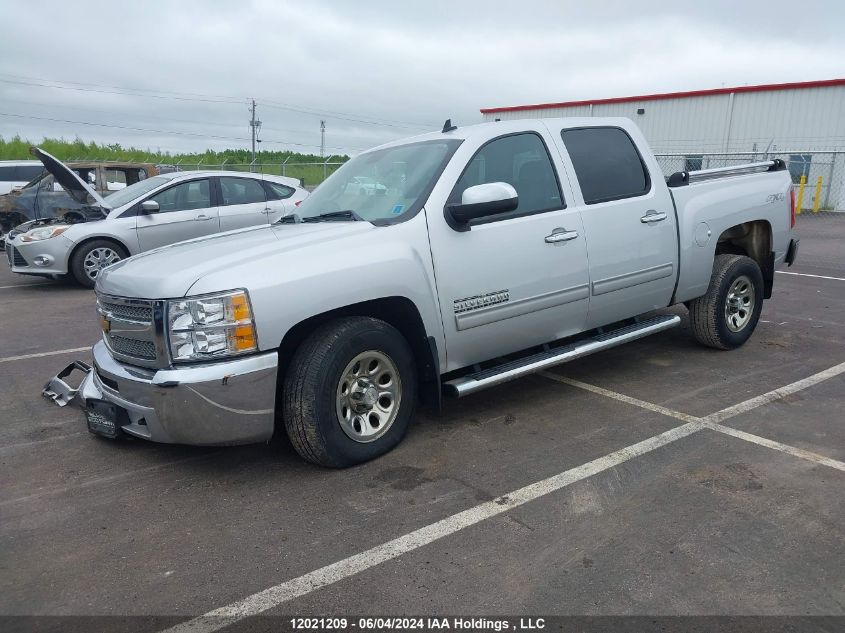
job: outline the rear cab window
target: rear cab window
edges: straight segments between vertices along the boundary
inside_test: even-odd
[[[651,180],[647,169],[641,156],[632,139],[623,129],[615,127],[589,127],[562,130],[561,135],[565,147],[571,159],[584,201],[588,205],[646,195],[651,190]]]

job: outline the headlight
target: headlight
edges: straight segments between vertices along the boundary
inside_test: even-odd
[[[168,301],[167,312],[168,332],[171,356],[174,361],[207,360],[244,354],[257,350],[257,338],[248,295],[243,289],[219,294]]]
[[[24,242],[31,242],[45,240],[60,235],[71,227],[68,225],[59,225],[57,226],[49,226],[32,229],[25,233],[20,239]]]

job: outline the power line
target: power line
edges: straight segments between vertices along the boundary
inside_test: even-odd
[[[12,113],[0,112],[0,116],[48,121],[55,122],[119,129],[134,131],[150,132],[162,134],[186,136],[220,140],[243,141],[250,141],[250,138],[215,135],[187,132],[146,128],[131,126],[125,126],[114,124],[107,124],[37,116]],[[297,143],[279,140],[266,139],[262,141],[282,145],[289,145],[301,147],[317,148],[320,145]],[[369,148],[345,147],[331,147],[328,149],[362,151]]]
[[[27,101],[12,99],[3,99],[4,103],[13,103],[31,106],[37,106],[51,108],[60,108],[63,110],[76,110],[82,112],[114,115],[116,111],[84,107],[67,106],[62,104]],[[168,117],[159,117],[142,113],[139,118],[155,121],[184,123],[213,126],[218,127],[241,127],[242,124],[214,122],[210,121],[193,119],[184,119]],[[287,134],[306,134],[310,135],[314,132],[302,129],[298,130],[282,128],[267,127],[262,125],[262,129]]]
[[[53,80],[0,73],[3,77],[12,77],[13,79],[0,78],[0,82],[27,86],[129,96],[214,103],[230,103],[235,104],[248,102],[248,99],[223,95],[209,95],[198,93],[185,93],[173,91],[156,91],[149,89],[129,88],[99,84]],[[256,97],[262,104],[273,108],[317,116],[324,115],[339,119],[371,125],[404,128],[428,129],[436,126],[427,124],[373,117],[338,111],[322,110],[278,102],[272,100]]]

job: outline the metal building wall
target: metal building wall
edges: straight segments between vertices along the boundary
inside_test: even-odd
[[[763,91],[673,98],[486,113],[483,120],[581,116],[624,116],[632,119],[639,125],[655,152],[677,152],[690,153],[740,151],[764,151],[771,144],[773,150],[845,150],[845,85],[807,88]],[[645,114],[636,114],[641,107]]]

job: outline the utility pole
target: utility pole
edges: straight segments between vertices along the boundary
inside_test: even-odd
[[[251,130],[251,149],[252,159],[251,164],[254,164],[256,159],[256,138],[261,126],[261,121],[256,119],[256,103],[253,98],[251,101],[251,118],[249,123]]]
[[[321,120],[320,123],[321,136],[320,155],[323,158],[325,154],[325,131],[326,127],[325,124],[325,120]]]

